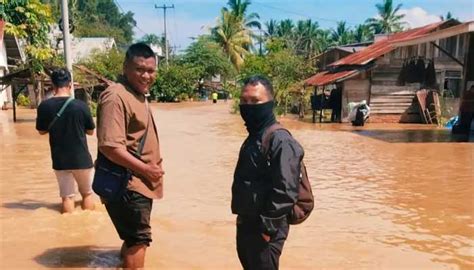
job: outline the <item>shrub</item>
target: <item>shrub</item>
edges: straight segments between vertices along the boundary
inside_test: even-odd
[[[19,94],[16,101],[19,106],[29,106],[31,103],[30,98],[22,94]]]

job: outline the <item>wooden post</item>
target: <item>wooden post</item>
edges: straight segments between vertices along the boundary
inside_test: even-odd
[[[324,88],[323,88],[321,96],[321,101],[320,105],[321,105],[319,118],[319,122],[322,123],[323,108],[324,106],[323,107],[324,97]]]
[[[313,113],[312,118],[312,122],[315,123],[316,121],[316,108],[313,108],[313,105],[311,100],[311,104]],[[317,94],[316,85],[314,88],[314,98],[316,98]]]
[[[12,88],[13,94],[12,92],[13,98],[13,121],[16,122],[16,100],[18,96],[16,93],[16,84],[14,83],[12,83]]]

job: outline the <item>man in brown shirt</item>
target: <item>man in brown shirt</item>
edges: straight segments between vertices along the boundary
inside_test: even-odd
[[[152,204],[152,200],[162,198],[163,192],[163,174],[158,137],[154,120],[145,96],[156,79],[156,59],[154,53],[146,44],[138,43],[130,46],[126,53],[123,69],[123,74],[116,83],[107,88],[100,96],[98,107],[97,122],[97,132],[99,152],[113,162],[129,169],[134,173],[128,184],[127,191],[119,201],[105,201],[106,209],[120,237],[124,241],[121,253],[124,259],[124,268],[142,268],[144,264],[145,252],[151,241],[150,217]],[[138,158],[133,155],[136,151],[145,132],[147,133],[141,156]]]

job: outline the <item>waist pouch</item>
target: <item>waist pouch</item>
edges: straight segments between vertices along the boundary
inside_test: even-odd
[[[93,181],[92,188],[94,192],[106,201],[116,201],[120,199],[126,192],[128,183],[132,175],[131,171],[115,163],[108,159],[102,154],[99,151],[97,159],[95,163],[95,172]]]

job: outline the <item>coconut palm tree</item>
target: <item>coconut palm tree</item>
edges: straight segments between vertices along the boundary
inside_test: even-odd
[[[212,37],[223,49],[237,70],[239,70],[243,63],[245,55],[249,53],[249,48],[252,44],[252,36],[249,30],[242,25],[242,20],[234,15],[226,9],[221,9],[221,15],[218,19],[217,26],[212,29],[211,32]]]
[[[363,24],[359,24],[361,25],[357,25],[353,33],[354,39],[354,41],[359,42],[365,42],[371,40],[373,37],[371,30],[369,25]]]
[[[258,40],[259,37],[251,30],[254,28],[261,28],[258,14],[254,13],[247,15],[248,8],[251,3],[250,0],[228,0],[228,8],[224,7],[221,11],[221,15],[218,19],[217,26],[210,30],[214,40],[221,45],[224,51],[228,56],[238,71],[239,70],[244,60],[245,55],[248,54],[253,44],[253,40]]]
[[[244,26],[248,28],[254,28],[261,29],[261,24],[259,21],[260,18],[258,14],[254,12],[247,15],[247,11],[249,6],[252,2],[249,0],[229,0],[227,4],[229,8],[224,7],[224,10],[226,10],[232,13],[232,15],[237,17],[241,19],[243,23]]]
[[[309,19],[304,21],[298,21],[294,34],[295,38],[294,39],[297,44],[297,54],[303,55],[307,58],[310,58],[315,55],[321,52],[321,43],[319,39],[321,30],[317,22],[313,22]]]
[[[352,32],[349,27],[346,26],[346,22],[344,21],[339,21],[335,30],[332,31],[332,38],[334,42],[338,45],[343,45],[351,43],[354,41],[354,36],[353,38]]]
[[[265,32],[265,37],[271,37],[269,38],[276,36],[277,32],[278,22],[276,20],[272,19],[271,20],[266,22],[265,25],[266,29]]]
[[[366,22],[368,24],[374,29],[375,34],[384,33],[390,33],[397,32],[403,30],[403,25],[406,23],[402,21],[405,15],[397,14],[403,4],[399,4],[393,9],[393,0],[383,0],[383,2],[375,5],[378,11],[377,17],[367,19]]]
[[[290,19],[281,20],[277,28],[277,35],[280,37],[290,37],[292,36],[294,27],[295,27],[293,21]]]
[[[440,17],[441,21],[446,21],[452,19],[458,20],[459,19],[455,18],[454,17],[450,11],[448,11],[446,15],[446,16],[441,15]]]

